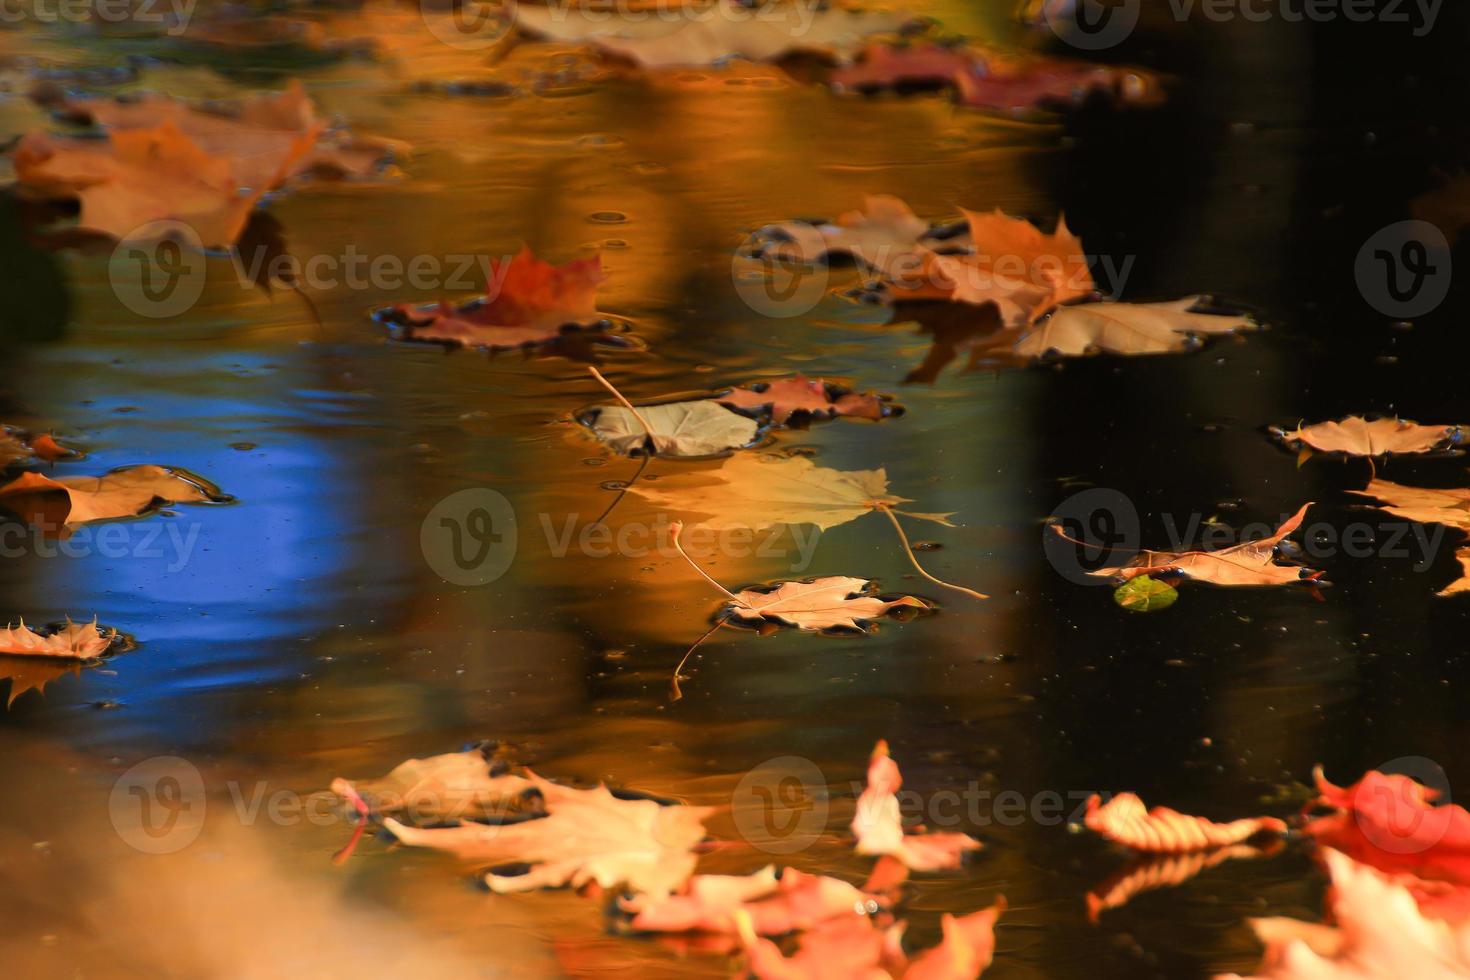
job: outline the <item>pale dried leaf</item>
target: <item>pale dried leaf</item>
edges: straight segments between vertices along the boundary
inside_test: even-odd
[[[615,451],[627,455],[644,450],[651,434],[639,417],[648,423],[657,454],[669,456],[706,456],[748,446],[755,440],[759,427],[755,420],[730,410],[715,401],[699,400],[638,407],[637,415],[621,405],[599,407],[590,427],[598,439]]]
[[[1131,355],[1179,352],[1188,349],[1194,336],[1254,329],[1255,325],[1249,318],[1189,312],[1202,298],[1197,296],[1167,303],[1137,304],[1114,302],[1096,302],[1060,307],[1024,335],[1013,348],[1020,357],[1034,358],[1053,353],[1066,356],[1078,356],[1096,352]]]

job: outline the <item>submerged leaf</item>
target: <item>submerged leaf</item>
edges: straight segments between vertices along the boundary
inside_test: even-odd
[[[1135,612],[1154,612],[1169,608],[1178,599],[1178,591],[1171,586],[1148,575],[1141,575],[1133,578],[1118,587],[1113,594],[1114,602],[1124,609]]]

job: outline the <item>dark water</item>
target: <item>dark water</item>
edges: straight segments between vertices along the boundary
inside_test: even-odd
[[[1136,790],[1148,801],[1220,818],[1290,810],[1314,762],[1341,780],[1401,757],[1423,757],[1467,787],[1466,600],[1432,595],[1456,576],[1453,535],[1428,557],[1322,558],[1332,588],[1225,591],[1193,586],[1165,614],[1136,616],[1054,572],[1041,551],[1041,520],[1077,489],[1112,486],[1136,503],[1146,543],[1166,544],[1164,516],[1272,523],[1311,499],[1313,522],[1387,521],[1343,494],[1367,479],[1362,461],[1293,463],[1262,427],[1373,411],[1433,422],[1467,422],[1463,289],[1405,329],[1366,303],[1353,273],[1360,245],[1467,164],[1463,10],[1447,10],[1423,39],[1401,25],[1172,22],[1154,4],[1138,33],[1108,56],[1171,73],[1171,104],[1145,113],[1091,107],[1065,122],[1020,122],[959,110],[938,97],[841,99],[762,67],[569,84],[540,94],[475,99],[415,87],[484,68],[477,57],[404,40],[416,18],[357,22],[405,44],[402,62],[206,66],[220,56],[171,52],[133,87],[222,96],[301,75],[320,104],[364,131],[413,143],[405,178],[385,186],[301,190],[270,205],[296,256],[511,254],[524,242],[556,262],[603,250],[602,310],[628,321],[648,351],[609,354],[603,370],[633,399],[803,372],[896,394],[907,414],[880,424],[838,422],[778,438],[839,470],[886,466],[893,488],[925,511],[956,511],[959,528],[914,530],[944,546],[923,556],[933,572],[992,594],[980,604],[918,580],[876,515],[827,531],[804,574],[857,574],[938,601],[940,612],[859,638],[721,631],[704,643],[679,702],[667,697],[671,667],[705,628],[719,598],[674,558],[553,554],[544,527],[592,521],[635,465],[607,455],[569,420],[603,395],[579,364],[392,344],[366,312],[391,301],[437,298],[433,290],[327,287],[312,292],[321,327],[293,295],[242,288],[220,258],[199,304],[184,316],[152,322],[128,312],[109,289],[106,257],[26,248],[13,214],[0,225],[3,420],[55,429],[89,453],[73,473],[153,461],[203,474],[238,499],[130,523],[129,548],[154,524],[198,535],[188,552],[47,557],[31,551],[0,563],[4,616],[97,618],[138,638],[138,650],[19,698],[0,724],[8,748],[6,837],[20,869],[54,833],[58,871],[11,923],[17,960],[45,973],[126,974],[107,937],[55,911],[78,881],[159,874],[158,896],[190,890],[111,841],[105,794],[118,773],[151,756],[180,755],[202,771],[215,817],[229,823],[231,783],[304,793],[482,738],[507,739],[544,774],[625,785],[698,803],[727,804],[740,777],[773,756],[811,759],[832,789],[828,829],[840,833],[872,742],[888,738],[913,790],[1062,795],[1069,813],[1088,790]],[[860,276],[834,268],[828,296],[806,317],[772,321],[750,310],[731,284],[731,256],[749,230],[792,216],[833,216],[877,192],[899,194],[926,218],[995,207],[1048,220],[1060,210],[1091,252],[1134,261],[1122,298],[1146,301],[1207,292],[1256,312],[1272,329],[1174,358],[1100,358],[1005,373],[964,372],[964,352],[930,384],[902,384],[930,353],[928,334],[839,295]],[[1321,887],[1302,852],[1228,864],[1088,922],[1083,895],[1121,865],[1120,856],[1055,819],[1003,820],[987,803],[965,828],[986,844],[965,872],[915,883],[911,936],[932,940],[939,915],[1009,898],[992,976],[1203,976],[1256,963],[1246,915],[1317,915]],[[294,888],[348,893],[352,917],[386,907],[400,926],[495,975],[725,975],[727,959],[605,934],[600,905],[561,894],[497,898],[468,889],[449,862],[368,843],[343,869],[328,864],[348,825],[257,821],[253,828]],[[519,551],[509,574],[481,588],[446,584],[423,560],[419,527],[437,501],[474,486],[494,488],[516,508]],[[8,51],[74,64],[100,64],[148,44],[25,32],[0,35]],[[729,587],[791,576],[791,559],[723,556],[707,568]],[[1393,461],[1383,475],[1409,485],[1464,486],[1464,460]],[[784,860],[858,880],[866,867],[834,836]],[[958,30],[1014,40],[1005,9],[930,9]],[[259,937],[282,931],[269,900],[221,916]],[[0,101],[6,134],[44,123],[41,111],[15,97]],[[712,857],[711,870],[752,871],[767,858],[749,850]],[[524,50],[489,75],[545,69],[552,55]],[[612,523],[652,520],[653,509],[629,497]]]

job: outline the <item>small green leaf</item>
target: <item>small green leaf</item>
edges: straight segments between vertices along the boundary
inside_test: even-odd
[[[1166,583],[1145,575],[1135,577],[1115,590],[1113,597],[1116,604],[1127,610],[1135,612],[1153,612],[1165,609],[1172,605],[1178,598],[1177,590]]]

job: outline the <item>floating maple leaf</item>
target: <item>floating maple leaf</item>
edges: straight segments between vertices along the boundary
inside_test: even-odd
[[[775,424],[786,424],[796,415],[819,419],[841,416],[870,419],[881,419],[900,412],[882,396],[870,393],[858,394],[819,379],[815,380],[799,375],[767,383],[759,383],[748,388],[736,388],[711,400],[733,408],[751,410],[768,414]]]
[[[720,0],[705,7],[678,10],[680,17],[620,17],[617,11],[579,7],[517,5],[516,26],[533,37],[562,42],[590,42],[602,50],[647,67],[707,66],[734,57],[757,61],[771,61],[796,52],[808,52],[839,60],[849,58],[873,35],[898,31],[913,21],[912,15],[879,11],[857,11],[837,7],[800,8],[796,5],[784,4],[749,8],[734,0]]]
[[[1086,803],[1085,825],[1091,830],[1107,839],[1141,852],[1161,854],[1178,854],[1237,844],[1259,835],[1286,833],[1285,821],[1271,817],[1246,818],[1224,823],[1216,823],[1205,818],[1183,814],[1165,807],[1146,809],[1139,797],[1131,793],[1120,793],[1104,804],[1096,793]]]
[[[920,278],[900,277],[889,285],[889,294],[894,301],[942,299],[978,305],[995,304],[1006,326],[1021,326],[1061,303],[1090,295],[1095,289],[1081,240],[1067,229],[1064,218],[1059,218],[1055,231],[1048,236],[1027,220],[1010,217],[997,210],[990,214],[965,210],[975,253],[950,255],[926,253]]]
[[[1164,552],[1143,550],[1125,565],[1099,569],[1086,573],[1094,577],[1126,581],[1140,575],[1179,576],[1190,580],[1231,587],[1282,585],[1315,580],[1322,574],[1296,565],[1282,565],[1275,562],[1277,546],[1301,525],[1309,504],[1304,505],[1270,536],[1215,551]],[[1067,536],[1055,523],[1051,529],[1062,538]]]
[[[50,433],[32,434],[8,425],[0,425],[0,470],[13,463],[34,459],[50,462],[71,458],[80,458],[82,453],[59,444]]]
[[[1061,306],[1025,333],[1014,346],[1014,353],[1023,358],[1036,358],[1051,354],[1077,356],[1100,352],[1131,355],[1180,352],[1198,344],[1198,336],[1256,329],[1255,325],[1249,318],[1194,312],[1204,298],[1195,296],[1171,302],[1148,304],[1133,304],[1117,302],[1095,302]]]
[[[38,631],[28,628],[22,618],[18,627],[10,626],[0,632],[0,678],[11,679],[7,708],[22,694],[29,690],[43,691],[46,684],[68,672],[78,672],[83,663],[103,656],[124,641],[115,630],[100,629],[94,620],[91,624],[77,624],[68,620],[64,625]]]
[[[117,635],[115,631],[100,631],[95,621],[90,624],[78,624],[68,621],[64,628],[47,633],[41,633],[28,628],[22,619],[19,626],[9,626],[0,633],[0,654],[11,656],[32,656],[82,660],[93,659],[108,651]]]
[[[1365,490],[1347,492],[1381,501],[1377,506],[1391,514],[1409,520],[1426,523],[1436,523],[1470,533],[1470,487],[1446,490],[1410,487],[1383,480],[1373,479]],[[1462,571],[1461,577],[1444,588],[1437,594],[1444,596],[1470,591],[1470,545],[1464,545],[1457,551]]]
[[[1324,452],[1338,452],[1351,455],[1371,457],[1392,454],[1428,453],[1458,445],[1466,436],[1462,426],[1431,426],[1398,419],[1379,419],[1370,421],[1360,416],[1351,416],[1338,421],[1331,421],[1300,427],[1293,431],[1273,430],[1276,435],[1293,448],[1305,446]]]
[[[448,828],[417,828],[386,817],[384,827],[403,843],[448,851],[462,860],[492,864],[517,863],[531,866],[523,875],[487,873],[485,883],[496,892],[511,892],[568,886],[579,888],[592,882],[607,890],[622,886],[660,898],[677,889],[692,874],[696,861],[693,849],[704,837],[703,821],[714,809],[662,803],[651,799],[623,799],[602,786],[589,790],[573,789],[527,774],[544,800],[546,816],[500,826],[465,822]]]
[[[215,103],[198,106],[163,95],[149,94],[123,100],[99,99],[69,99],[58,108],[72,119],[88,122],[110,131],[154,128],[166,120],[206,154],[231,161],[234,179],[243,187],[271,189],[284,180],[301,175],[335,178],[367,176],[403,151],[401,144],[359,139],[344,131],[331,131],[320,117],[300,82],[294,79],[283,92],[251,96],[231,103]]]
[[[978,841],[964,833],[905,833],[896,793],[903,786],[900,770],[889,754],[887,742],[879,740],[871,756],[864,790],[859,796],[851,828],[857,839],[857,851],[861,854],[893,857],[914,871],[950,870],[959,866],[965,853],[982,847]]]
[[[736,620],[749,623],[774,621],[806,630],[841,629],[860,630],[863,623],[879,619],[895,608],[903,607],[923,609],[929,608],[923,601],[907,596],[886,600],[870,593],[874,583],[864,579],[847,576],[830,576],[801,582],[784,582],[772,589],[747,589],[731,595],[729,614]]]
[[[630,926],[636,930],[652,932],[704,931],[714,933],[736,933],[738,913],[747,917],[755,934],[763,936],[781,936],[793,932],[813,929],[835,920],[857,917],[884,904],[880,899],[841,880],[827,876],[806,874],[790,867],[778,872],[771,866],[746,876],[696,875],[678,893],[659,898],[639,896],[620,902],[622,911],[632,914]]]
[[[185,471],[146,464],[116,469],[101,476],[73,476],[54,479],[35,473],[26,473],[0,487],[0,505],[44,529],[144,514],[165,505],[179,503],[223,502],[229,499],[205,481]]]
[[[104,140],[55,138],[39,131],[26,134],[13,152],[17,183],[28,192],[49,199],[79,201],[78,228],[122,240],[153,232],[144,230],[156,222],[173,221],[187,225],[204,247],[226,246],[236,242],[254,205],[311,146],[310,134],[302,134],[276,162],[277,168],[272,178],[243,192],[230,159],[208,154],[185,135],[169,120],[151,128],[118,130]]]
[[[454,307],[445,302],[427,305],[402,304],[376,312],[377,319],[399,326],[402,339],[492,350],[527,348],[552,344],[570,335],[585,334],[596,340],[613,326],[596,309],[597,288],[603,279],[600,256],[589,256],[557,267],[535,257],[527,246],[508,262],[493,260],[490,282],[497,285],[493,293]]]
[[[941,248],[958,245],[947,228],[933,225],[917,216],[902,199],[890,195],[872,195],[865,198],[863,210],[842,213],[833,224],[790,221],[766,226],[754,233],[755,253],[763,257],[786,258],[805,263],[815,263],[836,255],[845,255],[867,267],[889,277],[917,273],[923,265],[925,255]]]
[[[1094,96],[1101,96],[1119,104],[1153,106],[1163,102],[1163,89],[1156,75],[1138,68],[1122,68],[1054,58],[991,58],[956,71],[954,78],[961,104],[1008,113],[1032,112],[1038,108],[1077,108]]]
[[[1322,855],[1332,881],[1331,912],[1336,928],[1284,918],[1252,920],[1251,924],[1268,948],[1254,980],[1363,980],[1413,977],[1417,980],[1445,980],[1470,976],[1470,921],[1456,926],[1425,918],[1407,889],[1370,867],[1358,864],[1339,852],[1328,849]],[[1217,980],[1242,980],[1236,975],[1228,975]]]

